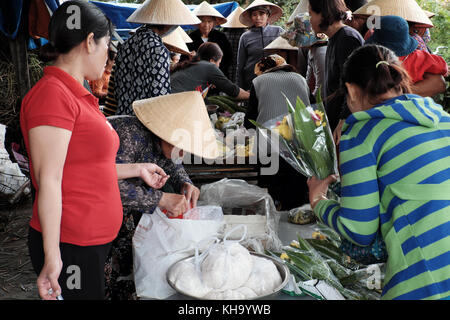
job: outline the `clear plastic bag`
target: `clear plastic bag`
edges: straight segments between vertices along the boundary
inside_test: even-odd
[[[263,253],[267,249],[278,250],[283,246],[278,236],[278,230],[280,215],[276,209],[272,198],[265,190],[257,186],[248,184],[246,181],[237,179],[228,179],[226,178],[216,182],[202,186],[198,204],[201,205],[214,205],[222,207],[224,215],[225,227],[225,233],[240,224],[247,224],[247,237],[241,243],[244,247],[251,248],[254,252]],[[229,236],[236,239],[242,237],[242,233],[236,232]]]
[[[189,210],[183,215],[183,219],[198,220],[213,220],[222,221],[223,219],[223,215],[222,208],[218,206],[198,206]]]
[[[286,97],[287,109],[288,113],[266,122],[262,124],[250,120],[259,130],[262,135],[271,145],[273,150],[278,152],[290,165],[300,173],[307,177],[315,176],[320,179],[324,179],[330,175],[338,173],[337,166],[337,155],[332,133],[328,121],[323,103],[322,103],[320,90],[319,89],[316,97],[317,103],[307,107],[299,97],[297,97],[295,108]],[[276,145],[271,141],[279,141],[278,151]]]

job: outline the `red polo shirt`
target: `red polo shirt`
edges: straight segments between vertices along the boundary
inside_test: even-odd
[[[62,192],[61,242],[84,246],[101,245],[112,241],[116,236],[121,225],[123,214],[118,184],[115,160],[119,144],[119,139],[117,134],[99,109],[98,100],[77,81],[71,76],[59,68],[51,66],[44,69],[44,76],[29,92],[25,97],[22,104],[20,119],[21,126],[27,150],[30,155],[28,135],[28,131],[35,127],[45,125],[66,129],[72,132],[63,169]],[[32,228],[41,231],[36,200],[33,205],[33,214],[30,224]],[[36,189],[36,199],[40,191],[35,182],[32,162],[30,159],[30,167],[33,184]]]

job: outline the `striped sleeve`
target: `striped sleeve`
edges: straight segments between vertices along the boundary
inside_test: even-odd
[[[332,200],[321,200],[316,206],[314,210],[319,219],[339,233],[341,236],[359,246],[367,246],[371,244],[375,238],[379,225],[380,199],[377,178],[377,161],[376,157],[364,141],[367,137],[367,132],[368,128],[372,129],[377,124],[370,121],[361,127],[353,128],[349,134],[343,137],[343,145],[347,144],[348,148],[344,151],[341,150],[340,155],[341,162],[340,166],[341,172],[341,196],[340,203]],[[356,131],[356,135],[352,133]]]

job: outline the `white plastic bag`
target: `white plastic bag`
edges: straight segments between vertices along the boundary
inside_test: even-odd
[[[149,298],[164,299],[176,293],[167,282],[166,275],[168,268],[177,261],[194,254],[196,244],[207,238],[216,237],[220,235],[223,228],[223,220],[200,220],[178,219],[169,219],[158,207],[153,214],[144,214],[140,220],[132,240],[133,244],[134,276],[137,296],[143,298]]]
[[[209,250],[209,252],[201,263],[201,278],[205,285],[211,288],[221,290],[219,291],[233,290],[242,286],[248,279],[252,271],[253,265],[253,260],[248,250],[238,243],[246,238],[247,230],[246,225],[239,225],[225,235],[222,243],[218,244]],[[242,238],[238,240],[228,240],[229,236],[236,230],[241,228],[244,230]]]

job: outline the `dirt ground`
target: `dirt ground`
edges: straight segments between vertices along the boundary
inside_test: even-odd
[[[0,300],[38,300],[38,296],[36,284],[36,275],[33,269],[29,258],[27,245],[28,225],[31,216],[32,208],[31,199],[25,199],[19,204],[9,207],[2,206],[0,209]]]

